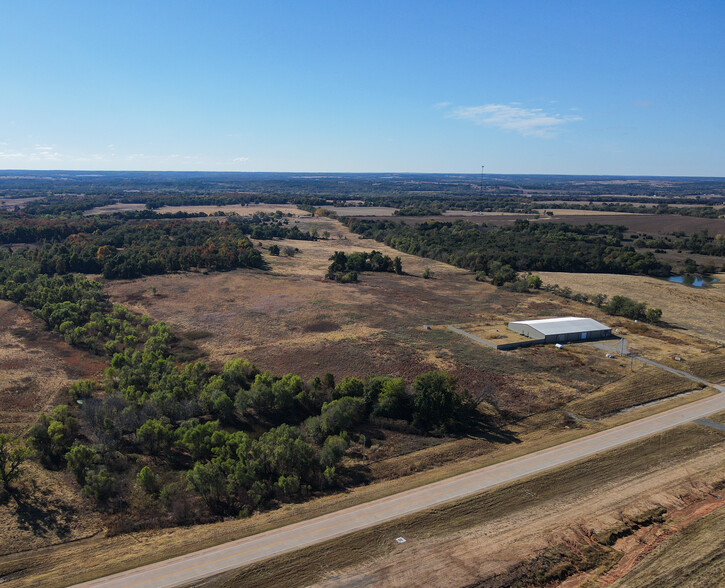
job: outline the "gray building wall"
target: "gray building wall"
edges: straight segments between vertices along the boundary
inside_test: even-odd
[[[508,327],[513,331],[533,339],[543,340],[547,343],[555,343],[605,338],[611,335],[611,329],[591,331],[584,331],[568,333],[555,334],[545,335],[530,325],[524,324],[517,324],[509,323]]]

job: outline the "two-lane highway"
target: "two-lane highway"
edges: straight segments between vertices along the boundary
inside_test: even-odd
[[[721,394],[553,447],[397,494],[319,517],[193,553],[110,576],[80,585],[84,588],[97,587],[119,588],[180,586],[202,578],[249,565],[255,562],[299,549],[445,503],[453,501],[612,449],[721,411],[725,411],[725,394]],[[716,386],[721,392],[725,392],[725,387]]]

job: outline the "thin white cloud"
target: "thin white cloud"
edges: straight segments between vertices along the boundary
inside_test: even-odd
[[[435,104],[434,103],[434,108],[438,110],[444,109],[448,107],[452,104],[451,102],[447,102],[443,101],[445,102],[439,102]]]
[[[572,115],[550,114],[539,108],[526,108],[518,105],[518,103],[510,104],[488,104],[480,106],[463,106],[452,108],[446,116],[452,118],[470,121],[478,125],[485,125],[516,132],[525,136],[554,137],[558,128],[567,123],[583,120],[580,115]]]
[[[243,163],[249,160],[249,158],[247,157],[237,157],[232,160],[235,163]]]
[[[0,151],[0,159],[12,159],[25,158],[26,154],[21,152],[9,151]]]

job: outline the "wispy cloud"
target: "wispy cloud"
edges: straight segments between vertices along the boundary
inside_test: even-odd
[[[526,108],[516,103],[509,104],[487,104],[479,106],[459,106],[448,109],[447,117],[470,121],[478,125],[485,125],[516,132],[524,136],[549,137],[556,136],[558,128],[568,123],[583,120],[583,116],[575,115],[565,115],[553,113],[548,113],[539,108]]]
[[[249,158],[247,157],[237,157],[232,160],[235,163],[243,163],[249,160]]]
[[[14,159],[25,158],[26,154],[21,152],[11,151],[0,151],[0,159]]]
[[[56,151],[54,146],[50,146],[40,145],[36,144],[30,157],[31,159],[40,160],[56,161],[62,159],[62,155]]]

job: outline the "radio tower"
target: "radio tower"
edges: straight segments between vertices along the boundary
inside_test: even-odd
[[[483,190],[484,172],[484,165],[482,165],[481,168],[481,175],[480,188],[480,192],[481,198],[483,194]]]

